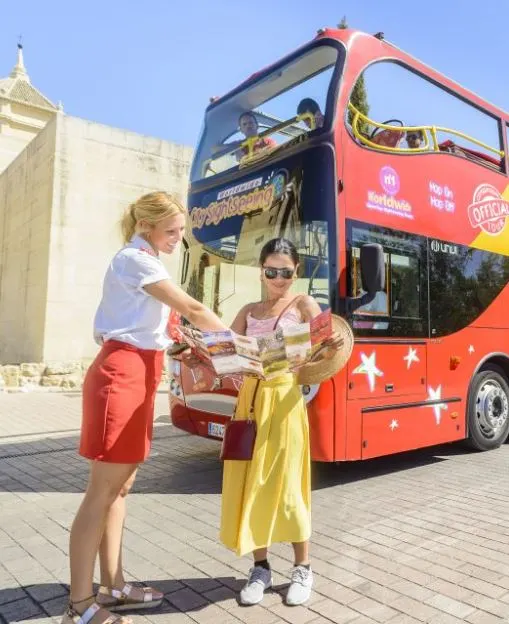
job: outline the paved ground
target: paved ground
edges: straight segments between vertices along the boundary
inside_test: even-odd
[[[312,552],[317,588],[308,607],[290,609],[281,602],[292,560],[289,546],[274,547],[272,559],[277,585],[258,608],[241,608],[234,599],[249,567],[249,559],[238,559],[217,542],[221,471],[216,443],[187,436],[168,424],[166,397],[160,393],[157,402],[155,445],[151,460],[144,466],[130,500],[125,565],[131,579],[153,582],[167,593],[163,608],[144,616],[134,615],[135,624],[192,623],[264,623],[321,624],[326,622],[411,624],[415,622],[485,624],[509,620],[509,445],[488,454],[471,454],[455,447],[443,447],[355,465],[323,466],[314,469],[313,515],[314,529]],[[59,620],[66,601],[68,530],[85,484],[86,464],[75,454],[81,395],[32,394],[0,396],[0,621],[7,623],[31,619],[41,623]]]

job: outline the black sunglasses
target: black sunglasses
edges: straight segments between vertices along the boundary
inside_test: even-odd
[[[407,139],[410,140],[417,139],[421,139],[420,135],[413,133],[415,134],[407,134]]]
[[[285,279],[290,279],[294,276],[295,269],[283,268],[263,267],[265,277],[270,280],[274,279],[279,276]]]

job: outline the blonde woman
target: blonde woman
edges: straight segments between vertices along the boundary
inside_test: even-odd
[[[69,606],[62,620],[62,624],[126,624],[131,620],[111,613],[127,609],[142,609],[159,606],[163,599],[163,594],[151,588],[144,588],[127,583],[122,568],[122,536],[125,517],[125,498],[133,484],[138,466],[147,458],[151,447],[155,395],[161,376],[164,353],[171,343],[166,331],[170,308],[180,313],[194,325],[203,330],[226,329],[216,315],[173,284],[160,258],[160,253],[173,254],[184,236],[186,210],[178,201],[164,192],[153,192],[141,197],[127,209],[121,223],[125,246],[112,258],[105,275],[102,298],[94,320],[94,337],[102,348],[86,374],[83,390],[83,417],[79,454],[90,460],[90,472],[87,490],[72,526],[70,540],[70,557],[71,579]],[[97,554],[100,562],[100,588],[97,597],[93,594],[93,573]]]

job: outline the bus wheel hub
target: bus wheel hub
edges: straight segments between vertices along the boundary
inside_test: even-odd
[[[508,417],[509,411],[508,397],[496,380],[487,380],[479,390],[477,398],[477,415],[481,429],[485,435],[493,436],[502,428]]]

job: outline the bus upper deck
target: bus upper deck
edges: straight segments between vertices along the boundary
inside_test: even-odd
[[[507,134],[501,126],[509,120],[508,114],[379,37],[350,30],[322,29],[314,41],[261,72],[256,73],[238,87],[221,97],[213,99],[205,114],[205,128],[198,146],[191,177],[193,182],[269,158],[277,158],[280,151],[309,138],[341,130],[344,117],[349,123],[351,135],[368,147],[391,152],[441,151],[467,158],[503,172],[507,171],[504,158],[506,151]],[[369,116],[356,108],[350,97],[360,78],[364,81],[371,111]],[[252,114],[255,119],[255,133],[244,135],[239,123],[241,115]],[[422,135],[425,141],[418,149],[404,146],[405,135],[413,132]],[[298,110],[306,101],[309,107]]]

